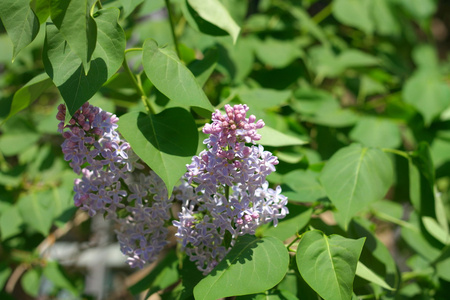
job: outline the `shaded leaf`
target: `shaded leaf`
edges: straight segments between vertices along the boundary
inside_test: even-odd
[[[6,263],[2,262],[0,264],[0,289],[3,289],[4,286],[9,277],[12,272],[12,270]]]
[[[203,86],[209,78],[213,72],[217,64],[218,56],[218,51],[215,47],[207,51],[204,56],[202,60],[194,60],[188,65],[188,69],[192,72],[198,82],[199,86]]]
[[[41,191],[39,192],[33,192],[29,194],[23,196],[19,199],[18,206],[21,215],[25,223],[37,231],[45,236],[48,235],[50,228],[52,224],[53,216],[53,203],[50,193],[47,191]]]
[[[43,270],[43,275],[55,285],[56,287],[70,291],[75,297],[78,293],[78,292],[76,288],[67,276],[65,275],[63,270],[58,263],[54,261],[49,261],[51,262],[47,262],[47,264]]]
[[[29,269],[21,278],[21,285],[27,294],[34,297],[37,297],[39,292],[40,282],[41,282],[40,277],[40,273],[38,270],[34,269]]]
[[[3,210],[0,216],[0,222],[1,238],[3,241],[21,232],[21,227],[23,223],[23,220],[19,212],[19,208],[15,205]]]
[[[84,70],[84,74],[88,74],[91,58],[96,47],[97,33],[97,25],[92,16],[91,15],[91,7],[95,4],[96,0],[51,0],[51,18],[57,28],[69,45],[71,49],[78,57],[82,61],[82,65]]]
[[[95,15],[98,28],[97,45],[90,63],[92,67],[86,76],[81,61],[75,53],[69,46],[55,26],[48,24],[43,56],[45,70],[58,88],[67,106],[71,115],[84,103],[90,99],[100,88],[120,67],[122,63],[125,47],[125,35],[117,20],[119,13],[118,9],[111,8],[97,11]]]
[[[17,113],[22,110],[26,108],[43,93],[46,89],[52,85],[52,81],[45,72],[35,77],[27,83],[14,94],[13,100],[11,106],[10,111],[5,121],[9,118]]]
[[[213,271],[200,281],[194,289],[194,293],[195,299],[202,300],[210,299],[213,300],[224,297],[236,295],[244,295],[262,292],[271,288],[281,281],[288,269],[289,259],[288,251],[281,241],[273,237],[267,237],[262,239],[258,239],[253,236],[246,235],[238,238],[236,244],[220,263],[216,267]],[[252,284],[241,284],[247,282],[249,278],[252,278]]]
[[[297,250],[296,259],[299,272],[305,280],[320,296],[326,300],[331,299],[351,299],[353,290],[352,287],[358,260],[364,243],[364,238],[356,240],[348,239],[338,235],[332,235],[328,237],[318,230],[313,230],[305,233],[302,237]]]
[[[138,294],[148,289],[149,289],[147,294],[150,295],[160,290],[162,290],[175,283],[179,279],[180,275],[178,269],[178,265],[179,263],[175,252],[171,251],[160,263],[147,275],[138,282],[129,288],[129,291],[134,295]]]
[[[318,173],[307,170],[295,170],[283,175],[283,183],[287,184],[293,191],[288,191],[282,193],[288,197],[289,201],[302,202],[314,202],[322,198],[326,197],[325,191],[318,179],[319,175]]]
[[[186,165],[191,162],[192,156],[196,155],[198,138],[198,132],[193,118],[191,114],[182,108],[169,108],[156,115],[150,115],[140,112],[130,112],[120,117],[119,123],[119,131],[129,143],[138,156],[164,181],[168,190],[170,196],[175,185],[186,171]]]
[[[39,20],[29,5],[30,1],[28,0],[2,0],[0,3],[0,17],[7,32],[9,37],[12,41],[14,46],[12,59],[13,61],[21,50],[32,42],[38,34],[40,26],[39,25]]]

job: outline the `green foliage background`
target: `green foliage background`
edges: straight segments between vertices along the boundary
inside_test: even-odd
[[[448,52],[450,45],[450,2],[434,0],[247,0],[126,0],[106,1],[84,0],[1,0],[0,5],[0,71],[0,298],[38,297],[42,277],[53,283],[48,297],[58,297],[64,290],[82,299],[84,279],[81,272],[71,272],[46,257],[48,246],[72,228],[79,241],[86,240],[89,232],[80,225],[82,218],[72,203],[72,187],[75,176],[63,159],[60,147],[62,139],[57,132],[56,106],[64,102],[72,115],[86,100],[120,116],[119,130],[136,152],[164,181],[170,191],[185,171],[185,165],[203,148],[200,128],[209,121],[212,111],[226,104],[246,103],[253,114],[265,121],[261,143],[279,157],[280,163],[269,179],[272,184],[280,184],[289,200],[290,214],[275,227],[263,226],[255,236],[244,236],[217,269],[204,278],[172,250],[148,276],[128,289],[134,295],[150,288],[149,294],[163,290],[162,299],[213,299],[235,295],[239,299],[372,299],[445,299],[450,289],[449,189],[450,185],[450,63]],[[245,278],[256,278],[258,284],[242,284]],[[258,277],[269,272],[274,276]]]

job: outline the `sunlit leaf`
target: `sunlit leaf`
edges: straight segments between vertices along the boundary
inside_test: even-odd
[[[246,235],[239,238],[235,245],[222,261],[217,265],[213,271],[200,281],[194,289],[194,293],[195,299],[202,300],[213,300],[224,297],[236,295],[243,295],[261,292],[271,288],[281,281],[288,269],[289,257],[288,252],[281,241],[273,237],[267,237],[262,239],[258,239],[253,236]],[[252,279],[252,284],[242,284],[250,278]]]
[[[227,10],[223,4],[218,0],[186,0],[189,4],[199,15],[202,18],[227,32],[232,38],[235,44],[240,31],[240,28],[232,18]]]
[[[322,172],[320,179],[324,188],[328,196],[336,207],[343,218],[344,225],[347,225],[351,218],[358,212],[368,206],[371,202],[382,199],[385,195],[393,182],[393,169],[392,164],[388,156],[379,149],[363,147],[358,144],[353,144],[336,152],[326,164]]]
[[[306,282],[325,300],[350,299],[353,291],[352,287],[358,260],[364,243],[364,238],[356,240],[348,239],[338,235],[332,235],[328,237],[318,230],[313,230],[305,233],[299,243],[296,256],[297,265],[300,273]]]
[[[394,290],[393,288],[388,285],[385,281],[372,271],[369,268],[359,261],[358,260],[356,271],[356,275],[362,278],[378,285],[386,289],[390,290]]]
[[[184,66],[174,52],[166,48],[159,48],[156,42],[150,39],[145,42],[143,50],[143,63],[145,72],[147,76],[158,90],[178,105],[184,107],[196,106],[213,112],[213,108],[205,94],[193,75],[186,66]]]

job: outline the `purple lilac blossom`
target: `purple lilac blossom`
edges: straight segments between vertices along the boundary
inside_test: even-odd
[[[163,182],[152,170],[146,170],[144,165],[133,151],[128,143],[122,139],[117,130],[118,117],[86,103],[73,116],[68,125],[64,125],[66,107],[62,103],[58,108],[57,118],[59,122],[58,129],[65,139],[62,145],[65,160],[70,161],[70,165],[77,174],[82,174],[81,178],[75,180],[74,189],[75,193],[74,200],[75,205],[88,212],[91,217],[97,214],[104,214],[106,218],[115,222],[117,227],[116,232],[122,253],[128,257],[127,262],[132,267],[143,267],[145,263],[154,261],[167,243],[168,230],[166,226],[170,217],[172,198],[167,198],[167,191]]]
[[[268,187],[267,177],[275,168],[278,163],[278,159],[260,145],[247,146],[246,143],[256,143],[261,137],[256,131],[265,125],[262,120],[256,121],[255,115],[245,116],[249,108],[245,105],[225,106],[225,116],[217,109],[212,116],[212,124],[206,124],[202,131],[210,136],[203,141],[207,146],[207,150],[202,151],[199,155],[192,158],[192,163],[187,166],[188,171],[184,177],[185,182],[180,185],[175,197],[183,202],[178,221],[172,222],[177,229],[176,236],[190,259],[196,263],[198,269],[205,274],[209,273],[224,257],[234,244],[238,236],[249,234],[254,234],[257,227],[272,221],[276,227],[279,219],[284,218],[288,212],[287,206],[287,198],[281,194],[281,188],[272,189]],[[225,245],[225,236],[228,232],[231,237],[230,245]]]

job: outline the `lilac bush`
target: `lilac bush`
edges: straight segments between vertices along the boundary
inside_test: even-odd
[[[261,137],[256,131],[264,126],[264,122],[251,115],[246,119],[248,107],[244,105],[225,105],[226,114],[222,115],[218,110],[212,114],[212,124],[206,124],[202,131],[210,136],[203,142],[208,146],[198,156],[194,156],[181,183],[174,191],[175,197],[182,202],[179,220],[172,220],[177,230],[176,236],[185,252],[204,274],[209,273],[234,245],[238,236],[255,233],[257,227],[271,221],[276,226],[279,219],[285,217],[288,212],[286,197],[281,194],[281,188],[271,189],[266,179],[278,163],[278,159],[260,145],[254,145]],[[145,263],[153,261],[168,242],[168,224],[173,197],[168,198],[165,184],[152,170],[148,170],[117,131],[118,117],[86,103],[73,116],[68,125],[64,125],[65,115],[65,106],[60,104],[57,118],[60,122],[59,129],[65,139],[62,150],[74,171],[83,177],[74,181],[75,205],[88,212],[91,217],[97,214],[103,214],[117,224],[116,234],[122,251],[128,257],[127,261],[131,267],[143,267]],[[230,237],[230,243],[224,239],[228,233]]]

